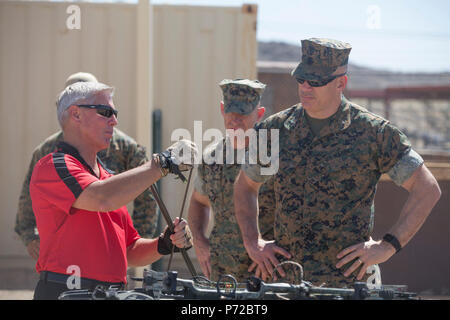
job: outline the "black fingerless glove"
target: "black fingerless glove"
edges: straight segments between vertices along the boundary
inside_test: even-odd
[[[172,247],[173,249],[174,247],[173,252],[180,252],[180,248],[177,248],[179,247],[173,245],[170,236],[175,232],[171,232],[167,226],[165,230],[159,237],[158,240],[157,250],[159,254],[163,255],[167,255],[172,253]],[[189,246],[185,247],[186,250],[190,249],[192,246],[191,234],[189,229],[188,228],[185,236]]]

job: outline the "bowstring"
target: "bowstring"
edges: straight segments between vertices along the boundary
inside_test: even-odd
[[[193,169],[193,166],[190,170],[188,178],[186,187],[182,204],[179,217],[181,221],[184,210],[186,200],[188,191],[189,189],[190,182]],[[174,252],[175,245],[172,245],[171,253],[169,258],[169,262],[167,267],[167,271],[169,271],[170,270]]]

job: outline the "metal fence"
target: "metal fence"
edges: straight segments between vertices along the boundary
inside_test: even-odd
[[[390,102],[390,110],[388,115],[388,119],[403,132],[407,135],[414,148],[423,152],[446,152],[450,153],[450,100],[434,99],[397,99]],[[352,98],[352,101],[365,107],[372,112],[381,115],[385,115],[386,103],[384,100],[376,100],[360,98]]]

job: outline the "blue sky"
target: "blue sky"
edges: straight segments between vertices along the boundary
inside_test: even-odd
[[[358,65],[393,71],[408,72],[450,72],[450,0],[444,0],[282,0],[149,0],[154,4],[221,6],[240,6],[245,3],[258,4],[258,20],[257,39],[263,41],[282,41],[299,45],[301,39],[320,37],[337,39],[350,43],[353,47],[350,57],[350,62]],[[93,2],[123,2],[134,3],[139,0],[89,0]]]
[[[150,0],[154,4],[175,4],[233,6],[239,6],[245,3],[258,4],[258,23],[257,36],[258,40],[267,41],[271,40],[299,44],[301,39],[313,37],[324,37],[342,40],[350,43],[353,47],[350,58],[353,63],[365,66],[403,72],[437,72],[450,71],[450,1],[446,0],[343,0],[337,1],[327,0],[172,0]]]

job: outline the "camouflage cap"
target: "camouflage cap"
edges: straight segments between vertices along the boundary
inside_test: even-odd
[[[256,108],[260,101],[261,97],[266,85],[257,80],[241,79],[229,80],[231,79],[224,79],[219,84],[223,92],[224,102],[224,109],[225,113],[235,112],[244,115],[251,113]]]
[[[336,40],[319,38],[312,38],[301,41],[302,56],[302,60],[296,68],[291,73],[293,77],[309,80],[322,80],[330,77],[337,68],[348,64],[348,60],[351,49],[352,48],[350,44]]]
[[[97,78],[92,74],[91,73],[83,72],[77,72],[79,73],[75,73],[69,76],[66,81],[65,84],[66,87],[74,83],[79,82],[98,82]]]

